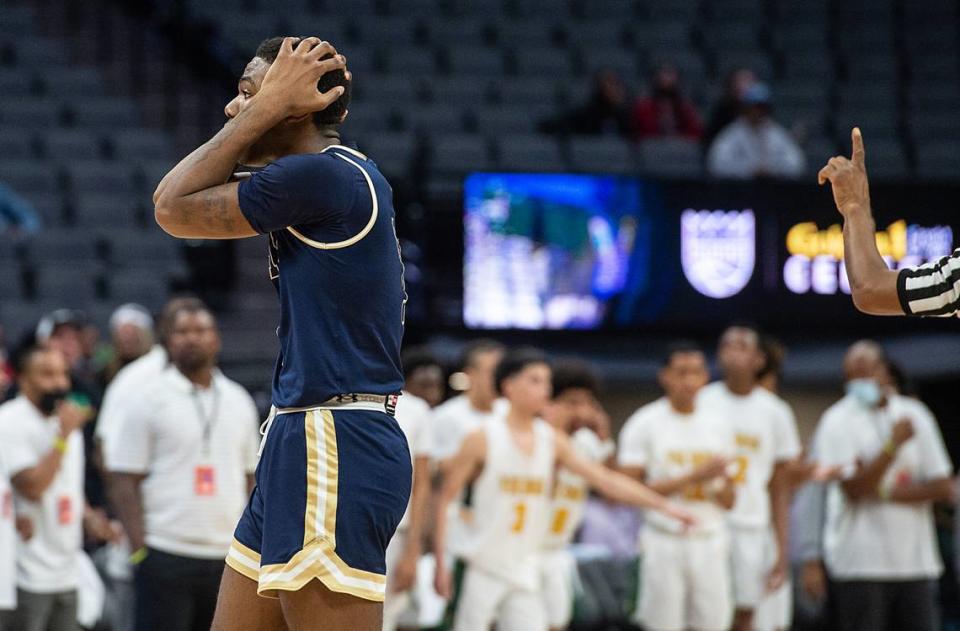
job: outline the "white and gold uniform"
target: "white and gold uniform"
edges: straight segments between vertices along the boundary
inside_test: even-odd
[[[654,511],[647,511],[647,522],[642,532],[641,590],[635,618],[646,630],[655,631],[693,628],[703,631],[726,631],[731,623],[733,611],[730,593],[729,538],[724,509],[709,497],[723,482],[716,480],[709,483],[690,487],[670,499],[697,518],[697,526],[685,531],[677,520]],[[626,423],[621,433],[618,460],[621,466],[645,468],[648,483],[681,477],[715,457],[730,457],[734,449],[733,435],[729,426],[722,417],[699,408],[691,415],[675,412],[667,399],[663,398],[638,410]]]
[[[587,482],[580,476],[562,468],[557,471],[552,499],[551,514],[547,524],[547,532],[541,564],[541,587],[549,626],[552,630],[568,627],[572,616],[576,567],[575,559],[568,548],[582,521],[589,490]],[[613,453],[614,447],[611,441],[604,442],[589,428],[581,428],[571,436],[571,445],[578,454],[594,462],[603,462]]]
[[[737,501],[729,515],[735,600],[737,607],[743,609],[757,609],[771,596],[766,590],[766,577],[776,562],[777,546],[773,535],[769,484],[777,464],[797,458],[801,450],[794,414],[786,402],[763,388],[755,387],[749,395],[740,396],[731,392],[723,382],[715,382],[704,388],[699,395],[698,406],[722,414],[732,426],[736,443],[736,465]]]
[[[544,631],[547,627],[543,603],[540,594],[539,558],[549,517],[551,484],[555,460],[555,441],[553,428],[541,419],[534,422],[534,447],[531,454],[524,453],[517,447],[504,417],[495,417],[483,426],[487,445],[484,466],[473,486],[472,503],[474,518],[466,553],[467,568],[455,618],[454,631],[488,631],[495,621],[499,631]]]

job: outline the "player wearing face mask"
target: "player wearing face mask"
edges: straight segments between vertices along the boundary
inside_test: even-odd
[[[882,349],[875,342],[861,341],[851,347],[844,360],[847,395],[826,411],[817,430],[814,450],[823,465],[839,467],[839,479],[828,488],[826,524],[824,532],[824,559],[835,589],[835,608],[840,631],[883,628],[930,630],[937,628],[936,581],[943,569],[934,528],[932,503],[952,498],[952,467],[935,419],[921,402],[899,395],[890,384]]]

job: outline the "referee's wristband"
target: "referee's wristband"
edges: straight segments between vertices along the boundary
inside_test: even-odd
[[[140,564],[146,559],[148,555],[148,551],[146,547],[142,547],[132,553],[129,557],[129,562],[135,566]]]
[[[61,436],[57,436],[54,442],[53,447],[56,451],[63,455],[67,449],[67,441]]]
[[[884,444],[883,451],[892,458],[895,457],[897,450],[897,446],[893,439],[888,439]]]

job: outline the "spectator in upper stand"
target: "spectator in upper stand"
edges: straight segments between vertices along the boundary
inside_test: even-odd
[[[0,233],[13,232],[34,233],[40,230],[41,223],[37,212],[31,204],[7,185],[0,183]]]
[[[743,97],[747,90],[758,81],[753,69],[745,68],[739,68],[730,72],[727,76],[724,83],[724,94],[714,107],[712,111],[704,134],[702,138],[704,148],[708,148],[719,133],[740,116],[743,108]]]
[[[621,75],[613,69],[601,69],[594,75],[591,94],[587,102],[564,113],[558,117],[544,121],[540,125],[541,131],[548,133],[583,135],[616,135],[627,138],[630,134],[630,116],[628,102],[628,89]]]
[[[654,137],[679,136],[698,141],[703,132],[703,125],[699,114],[693,102],[682,93],[677,69],[669,64],[662,64],[655,70],[651,82],[650,93],[639,99],[633,109],[632,116],[633,133],[637,140]]]
[[[805,156],[789,132],[772,118],[772,100],[769,88],[764,83],[756,83],[744,93],[744,113],[720,133],[709,148],[707,159],[708,172],[717,178],[746,179],[766,177],[781,178],[795,178],[801,176],[805,167]]]

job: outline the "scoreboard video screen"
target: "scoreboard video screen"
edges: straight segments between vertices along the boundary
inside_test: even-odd
[[[464,182],[463,325],[475,329],[629,329],[652,325],[706,327],[717,322],[747,318],[763,323],[784,324],[801,318],[809,324],[840,325],[856,323],[861,316],[853,307],[844,266],[841,220],[824,188],[790,183],[735,184],[727,183],[680,184],[627,177],[565,174],[475,173]],[[959,218],[943,207],[942,199],[956,198],[935,189],[912,190],[892,187],[874,192],[878,248],[893,270],[932,261],[953,252]]]

